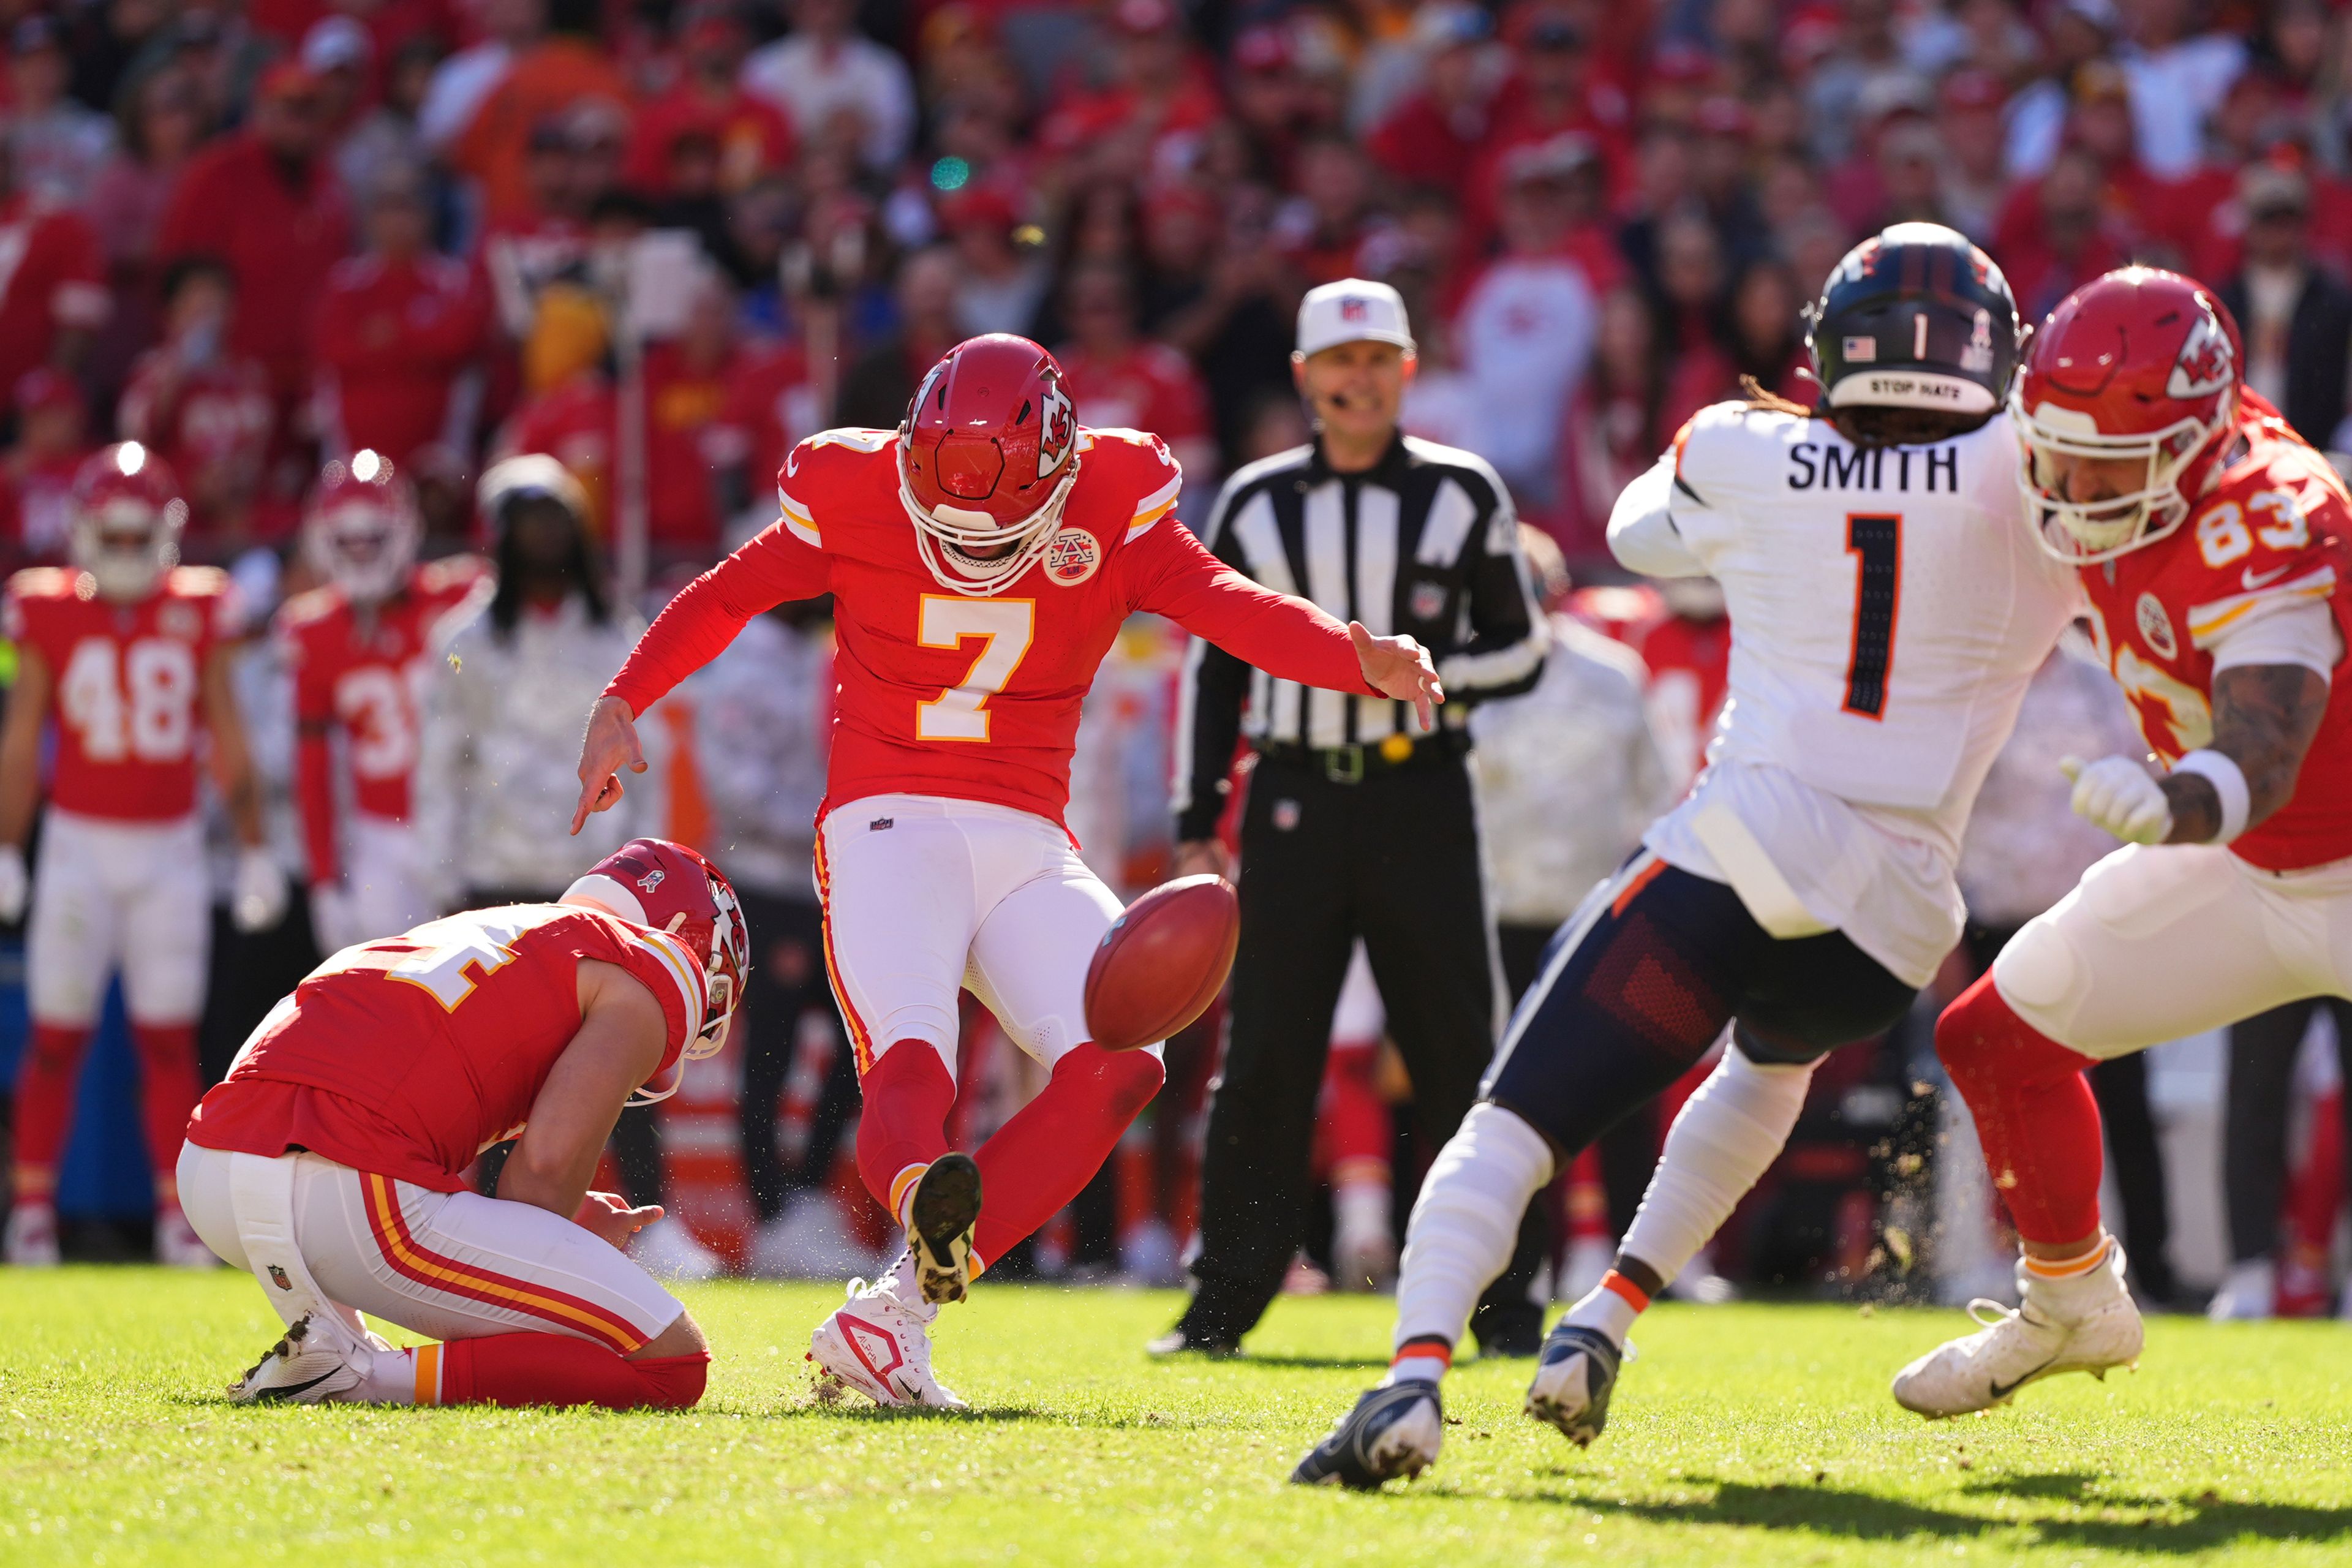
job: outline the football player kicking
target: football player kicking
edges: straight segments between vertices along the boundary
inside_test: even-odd
[[[1733,625],[1728,702],[1693,792],[1556,934],[1470,1113],[1433,1163],[1408,1225],[1391,1370],[1297,1467],[1293,1480],[1366,1487],[1417,1473],[1438,1456],[1442,1380],[1474,1302],[1507,1261],[1523,1207],[1583,1147],[1685,1073],[1733,1022],[1732,1046],[1670,1130],[1663,1165],[1603,1283],[1572,1307],[1543,1344],[1526,1408],[1581,1444],[1599,1432],[1633,1316],[1682,1269],[1781,1148],[1822,1055],[1894,1024],[1959,937],[1964,915],[1954,868],[1975,794],[2012,725],[2028,682],[2076,609],[2072,574],[2036,547],[2020,519],[2017,438],[2000,412],[2019,349],[2015,306],[1999,268],[1958,232],[1906,223],[1856,247],[1828,279],[1809,334],[1823,404],[1811,412],[1760,395],[1705,409],[1617,502],[1608,537],[1620,562],[1652,577],[1711,576],[1720,583]]]
[[[289,600],[278,612],[275,630],[294,675],[298,738],[297,795],[310,862],[310,920],[321,952],[401,931],[437,912],[415,875],[422,856],[409,820],[411,786],[419,750],[418,686],[442,627],[466,613],[490,584],[477,557],[416,565],[420,523],[413,488],[380,453],[365,451],[326,464],[306,505],[303,552],[326,585]],[[338,790],[332,739],[341,732],[349,790]]]
[[[273,1009],[189,1121],[178,1167],[182,1200],[199,1236],[225,1259],[252,1270],[289,1330],[229,1393],[237,1403],[493,1404],[687,1407],[699,1400],[709,1363],[704,1338],[683,1307],[620,1250],[632,1233],[662,1215],[588,1186],[622,1107],[674,1093],[684,1062],[718,1052],[740,995],[748,947],[732,888],[698,853],[664,840],[635,839],[593,868],[552,904],[511,905],[455,915],[336,953]],[[487,1146],[519,1137],[492,1198],[468,1191],[460,1174]],[[365,1328],[362,1312],[440,1341],[396,1352]]]
[[[822,1393],[854,1387],[878,1403],[962,1406],[930,1372],[929,1330],[939,1306],[1076,1195],[1163,1080],[1159,1047],[1115,1054],[1088,1040],[1082,995],[1090,955],[1122,906],[1079,858],[1063,822],[1079,707],[1100,661],[1130,613],[1157,612],[1252,664],[1303,684],[1413,702],[1425,730],[1443,694],[1427,655],[1412,637],[1378,637],[1230,572],[1172,518],[1181,474],[1159,437],[1131,430],[1083,428],[1055,359],[1029,340],[992,334],[961,343],[926,374],[898,430],[831,429],[796,446],[779,477],[782,519],[680,594],[648,630],[589,719],[573,829],[620,797],[620,769],[643,770],[632,721],[772,605],[833,594],[839,631],[835,737],[814,861],[829,970],[850,1032],[864,1099],[856,1157],[866,1186],[908,1233],[908,1249],[879,1282],[856,1281],[811,1342]],[[957,1090],[958,992],[968,986],[1050,1075],[1046,1087],[971,1156],[949,1152],[943,1128]]]
[[[15,1202],[6,1226],[5,1260],[16,1266],[49,1266],[59,1261],[54,1192],[82,1057],[118,965],[140,1067],[142,1130],[156,1185],[155,1254],[167,1266],[214,1268],[213,1257],[187,1226],[171,1173],[198,1085],[195,1038],[210,947],[212,897],[196,795],[199,747],[208,742],[210,766],[241,845],[232,915],[240,930],[268,929],[284,913],[286,879],[264,845],[261,804],[230,681],[228,643],[238,628],[227,578],[216,569],[175,564],[188,510],[174,475],[140,444],[118,443],[85,459],[71,491],[70,568],[28,568],[9,581],[5,617],[19,660],[0,738],[0,921],[19,919],[30,897],[25,973],[32,1030],[16,1087]],[[54,720],[57,741],[37,875],[28,886],[24,853],[40,790],[44,731]]]
[[[2238,328],[2210,291],[2175,274],[2129,268],[2095,279],[2064,300],[2034,338],[2011,409],[2030,458],[2028,500],[2040,538],[2081,572],[2095,640],[2126,694],[2145,740],[2168,770],[2160,779],[2130,756],[2074,764],[2074,809],[2128,843],[2086,873],[2075,890],[2026,927],[1937,1024],[1937,1048],[1974,1117],[1989,1166],[2022,1241],[2018,1311],[1971,1304],[1984,1328],[1922,1356],[1895,1377],[1897,1401],[1932,1417],[1999,1405],[2037,1378],[2134,1362],[2143,1341],[2120,1250],[2100,1226],[2101,1120],[2083,1071],[2094,1064],[2316,994],[2352,995],[2352,685],[2345,671],[2352,502],[2333,468],[2242,383]]]

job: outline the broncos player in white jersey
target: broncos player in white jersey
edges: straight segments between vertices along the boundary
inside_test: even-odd
[[[1822,404],[1811,411],[1759,393],[1702,411],[1617,502],[1608,537],[1620,562],[1652,577],[1711,575],[1722,584],[1733,628],[1728,700],[1692,795],[1648,830],[1642,849],[1563,926],[1511,1022],[1476,1105],[1434,1163],[1408,1226],[1391,1371],[1297,1467],[1293,1480],[1367,1487],[1417,1473],[1436,1457],[1443,1423],[1438,1384],[1478,1294],[1506,1265],[1522,1208],[1580,1150],[1685,1073],[1732,1022],[1732,1047],[1671,1129],[1661,1167],[1609,1275],[1547,1338],[1526,1407],[1581,1444],[1600,1431],[1631,1321],[1685,1265],[1783,1145],[1821,1056],[1893,1025],[1959,937],[1964,915],[1954,870],[1969,809],[2034,672],[2076,609],[2076,586],[2022,526],[2016,436],[2000,414],[2021,341],[2014,302],[1999,269],[1961,235],[1938,226],[1906,223],[1857,246],[1829,279],[1808,334]]]

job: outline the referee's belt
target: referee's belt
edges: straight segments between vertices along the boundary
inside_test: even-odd
[[[1329,782],[1345,784],[1360,784],[1366,777],[1392,773],[1445,757],[1458,757],[1467,751],[1466,738],[1456,731],[1442,731],[1430,735],[1416,737],[1399,732],[1375,742],[1323,749],[1262,740],[1252,741],[1253,749],[1263,759],[1310,772],[1318,772]]]

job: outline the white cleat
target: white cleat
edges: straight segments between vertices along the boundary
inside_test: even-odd
[[[827,1317],[813,1333],[808,1358],[816,1367],[817,1398],[829,1403],[851,1388],[884,1406],[912,1405],[957,1410],[968,1409],[967,1403],[934,1377],[930,1365],[929,1323],[937,1309],[919,1310],[901,1300],[895,1274],[869,1286],[863,1280],[851,1280],[845,1305]]]
[[[232,1401],[240,1404],[315,1404],[331,1402],[357,1389],[365,1378],[358,1347],[348,1344],[333,1322],[312,1313],[298,1320],[252,1369],[226,1390]]]
[[[2100,1378],[2115,1365],[2136,1366],[2145,1339],[2140,1315],[2123,1282],[2125,1261],[2121,1247],[2114,1246],[2107,1262],[2084,1278],[2061,1281],[2042,1280],[2018,1266],[2021,1306],[2013,1311],[1981,1297],[1969,1304],[1969,1313],[1983,1326],[1979,1331],[1949,1342],[1906,1365],[1894,1379],[1893,1394],[1902,1406],[1932,1419],[1964,1415],[2007,1404],[2020,1389],[2048,1376],[2081,1370]]]
[[[51,1205],[19,1202],[9,1212],[5,1227],[5,1248],[0,1250],[7,1266],[24,1268],[56,1268],[60,1262],[56,1214]]]
[[[701,1244],[680,1220],[664,1218],[647,1226],[635,1237],[628,1256],[648,1273],[657,1278],[686,1282],[699,1282],[718,1278],[728,1272],[723,1259]]]
[[[196,1270],[211,1269],[219,1267],[221,1261],[194,1230],[176,1203],[159,1208],[155,1215],[153,1247],[156,1262],[163,1267]]]
[[[2207,1315],[2212,1322],[2269,1320],[2275,1315],[2276,1275],[2274,1264],[2268,1258],[2235,1263],[2209,1306]]]

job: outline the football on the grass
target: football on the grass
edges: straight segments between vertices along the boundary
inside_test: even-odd
[[[1170,880],[1138,898],[1105,934],[1090,963],[1083,1001],[1091,1039],[1108,1050],[1132,1049],[1169,1038],[1198,1017],[1217,995],[1233,963],[1239,935],[1238,904],[1233,886],[1216,874],[1203,874]]]

